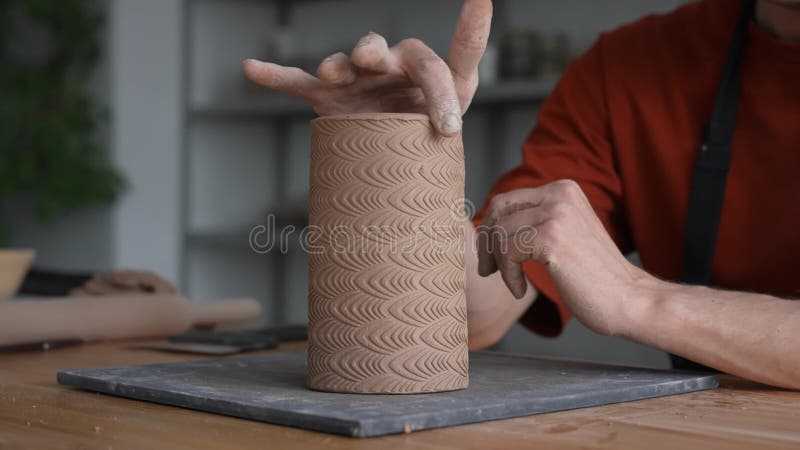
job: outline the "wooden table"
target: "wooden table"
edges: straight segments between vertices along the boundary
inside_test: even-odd
[[[129,349],[125,343],[106,343],[72,347],[43,352],[0,354],[0,449],[118,449],[132,448],[151,449],[206,448],[210,449],[269,448],[317,449],[328,448],[512,449],[531,448],[563,449],[586,448],[671,448],[686,449],[740,448],[745,449],[800,448],[800,393],[776,389],[730,377],[721,377],[721,389],[606,406],[553,413],[368,439],[354,439],[97,394],[61,386],[56,383],[56,371],[70,368],[170,362],[194,358],[186,355]],[[278,351],[301,350],[303,345],[284,345]]]

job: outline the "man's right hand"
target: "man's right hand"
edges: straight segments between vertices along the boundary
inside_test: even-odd
[[[486,46],[490,30],[492,11],[491,0],[465,0],[453,36],[449,55],[446,62],[424,43],[417,39],[406,39],[391,47],[382,36],[371,32],[360,39],[350,54],[336,53],[323,60],[318,69],[317,78],[296,67],[286,67],[271,63],[248,59],[243,62],[244,73],[253,81],[266,87],[288,93],[307,101],[319,115],[371,112],[427,112],[434,126],[442,134],[448,136],[457,134],[461,129],[461,118],[471,102],[478,84],[478,65]]]

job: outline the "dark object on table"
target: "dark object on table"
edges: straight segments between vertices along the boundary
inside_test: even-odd
[[[49,270],[35,269],[31,269],[27,274],[20,289],[20,294],[39,296],[63,296],[67,295],[69,291],[82,285],[92,278],[92,274],[73,272],[65,272]]]
[[[189,342],[166,342],[162,340],[160,341],[152,341],[140,342],[129,346],[127,348],[145,350],[153,350],[174,353],[181,353],[205,355],[218,356],[225,356],[250,351],[249,349],[236,346],[213,344],[208,344]]]
[[[251,331],[217,331],[193,330],[181,335],[173,336],[168,339],[170,343],[186,343],[216,345],[239,348],[239,351],[249,351],[262,350],[276,348],[280,342],[274,334],[267,334]]]
[[[308,337],[308,329],[306,325],[302,324],[294,324],[292,325],[281,325],[255,330],[256,333],[263,334],[273,334],[280,342],[301,341],[305,341]]]
[[[326,393],[309,390],[306,386],[306,353],[289,353],[153,365],[69,370],[58,373],[59,383],[114,395],[285,425],[356,437],[366,437],[419,430],[670,395],[714,388],[719,384],[713,375],[625,367],[486,352],[470,354],[469,389],[431,394],[387,395]]]
[[[224,331],[202,330],[194,330],[181,335],[170,337],[169,342],[137,344],[135,347],[167,351],[206,354],[226,355],[243,352],[276,348],[280,342],[303,341],[307,339],[307,325],[283,325],[254,330]]]

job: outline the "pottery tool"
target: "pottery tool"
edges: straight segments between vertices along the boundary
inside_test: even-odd
[[[167,344],[174,346],[173,349],[180,348],[197,353],[200,349],[215,346],[221,348],[236,349],[235,353],[262,350],[276,348],[280,342],[276,335],[259,333],[249,330],[220,331],[202,330],[193,330],[177,336],[170,337]]]
[[[307,339],[307,326],[296,324],[294,325],[285,325],[275,326],[257,329],[216,331],[212,330],[192,330],[181,335],[173,336],[169,338],[169,342],[185,342],[227,345],[247,345],[265,339],[277,342],[302,341]]]
[[[207,328],[245,323],[260,317],[262,307],[253,299],[232,299],[209,302],[190,302],[178,295],[170,294],[140,295],[72,297],[58,299],[14,301],[0,303],[0,346],[6,346],[40,342],[71,340],[89,341],[169,336],[184,333],[194,326]]]
[[[307,327],[303,325],[283,325],[258,329],[219,331],[215,330],[195,329],[180,335],[169,337],[167,342],[162,341],[138,342],[128,348],[155,350],[177,353],[185,353],[209,355],[227,355],[276,348],[281,342],[292,341],[301,341],[307,339]]]
[[[280,325],[254,330],[254,332],[261,334],[273,334],[281,342],[303,341],[308,339],[308,327],[304,324],[290,324],[288,325]]]
[[[153,365],[68,370],[58,373],[58,383],[108,394],[278,424],[356,437],[368,437],[578,408],[677,394],[717,387],[717,379],[711,374],[658,370],[539,358],[491,352],[470,353],[468,389],[428,394],[347,394],[312,391],[306,385],[306,353],[286,353]]]
[[[307,326],[299,325],[285,325],[256,329],[223,331],[209,330],[192,330],[183,334],[169,337],[167,342],[162,341],[138,342],[128,348],[155,350],[171,352],[210,355],[227,355],[275,348],[282,342],[307,340]]]
[[[176,342],[158,340],[152,341],[138,342],[127,347],[131,349],[152,350],[173,353],[178,353],[217,356],[224,356],[253,351],[271,349],[278,346],[278,342],[274,340],[251,343],[241,346],[218,344],[210,344],[187,342]]]

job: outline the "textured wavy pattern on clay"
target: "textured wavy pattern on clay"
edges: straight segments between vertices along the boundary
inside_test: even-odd
[[[464,196],[464,157],[460,137],[445,138],[434,135],[427,116],[412,114],[371,114],[320,118],[312,121],[311,184],[309,199],[309,223],[315,230],[309,256],[309,325],[308,384],[313,389],[337,392],[385,393],[414,393],[444,391],[468,387],[467,320],[465,295],[464,230],[457,209]]]

